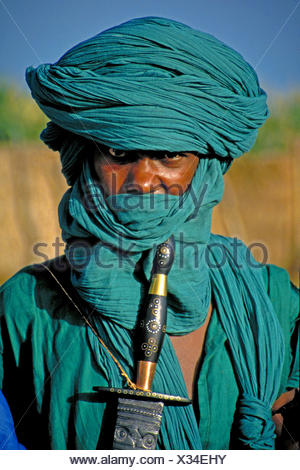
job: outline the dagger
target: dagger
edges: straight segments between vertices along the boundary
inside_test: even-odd
[[[96,392],[109,392],[118,395],[117,416],[114,434],[113,449],[124,450],[152,450],[156,448],[161,422],[164,404],[181,405],[191,404],[190,400],[184,397],[169,395],[150,391],[166,330],[167,310],[167,276],[173,264],[175,252],[174,236],[170,236],[167,241],[157,246],[153,262],[150,285],[142,316],[138,323],[136,332],[137,340],[135,344],[137,366],[136,389],[127,389],[99,387],[93,387]]]

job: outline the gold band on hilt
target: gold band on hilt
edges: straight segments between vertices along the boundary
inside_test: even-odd
[[[156,367],[156,363],[148,361],[138,361],[137,376],[136,387],[141,390],[148,391],[152,390],[151,389],[151,385],[154,377]]]
[[[152,277],[150,286],[148,294],[158,295],[166,297],[167,295],[167,275],[163,274],[154,274]]]

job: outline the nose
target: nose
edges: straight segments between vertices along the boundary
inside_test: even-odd
[[[163,183],[160,177],[159,162],[147,156],[148,155],[139,154],[139,157],[136,161],[132,162],[126,178],[126,192],[146,193],[151,192],[164,192],[165,190]]]

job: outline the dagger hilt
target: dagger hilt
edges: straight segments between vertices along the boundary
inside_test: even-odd
[[[150,285],[142,317],[139,322],[137,328],[136,354],[137,362],[137,375],[136,384],[137,388],[141,390],[150,391],[155,371],[156,366],[163,342],[166,330],[167,308],[167,276],[173,264],[175,251],[175,244],[173,234],[168,240],[157,247],[153,262]]]

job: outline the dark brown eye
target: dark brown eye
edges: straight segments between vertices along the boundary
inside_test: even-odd
[[[108,151],[110,155],[116,158],[121,158],[126,156],[127,152],[123,150],[119,149],[109,148]]]
[[[180,160],[181,158],[187,156],[182,153],[171,152],[167,152],[165,153],[163,158],[165,158],[167,160]]]

